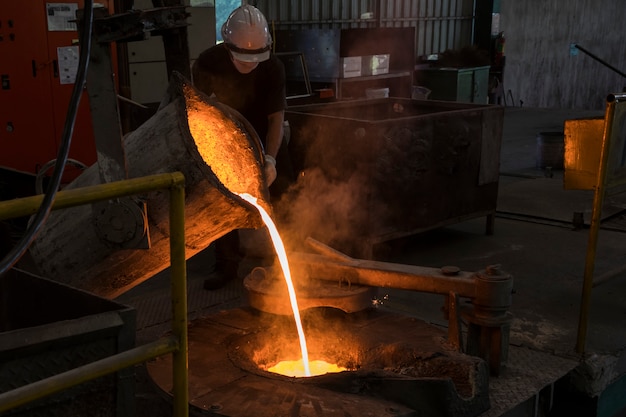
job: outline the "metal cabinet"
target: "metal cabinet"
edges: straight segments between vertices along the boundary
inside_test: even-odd
[[[417,84],[428,88],[432,91],[430,98],[434,100],[443,100],[482,104],[486,104],[488,100],[489,66],[480,66],[482,67],[462,68],[429,68],[416,70],[415,76]]]
[[[78,36],[75,13],[83,2],[60,0],[52,3],[42,1],[16,2],[6,1],[0,3],[0,53],[3,58],[0,62],[0,75],[2,82],[0,93],[0,169],[8,169],[32,175],[39,173],[42,167],[56,158],[74,85],[74,79],[78,65],[79,47],[75,42]],[[96,161],[96,153],[88,97],[85,91],[79,105],[69,157],[87,166]],[[105,6],[109,3],[102,1]]]

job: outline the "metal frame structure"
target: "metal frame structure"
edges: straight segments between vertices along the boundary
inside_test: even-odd
[[[486,361],[492,375],[499,375],[501,368],[507,361],[510,330],[510,324],[513,317],[509,310],[512,302],[513,277],[501,269],[500,265],[489,265],[484,270],[476,272],[462,271],[455,267],[434,268],[366,260],[353,258],[308,237],[307,242],[318,254],[296,252],[290,257],[291,264],[301,273],[320,280],[336,281],[338,276],[349,285],[360,285],[384,288],[391,288],[442,295],[445,297],[444,310],[448,325],[448,341],[456,350],[480,357]],[[463,346],[462,329],[463,318],[468,324],[466,347]],[[471,300],[471,305],[463,307],[459,302],[462,298]]]
[[[151,359],[171,353],[173,354],[173,417],[187,417],[189,410],[188,368],[188,337],[187,286],[185,248],[185,220],[184,216],[185,200],[185,179],[182,173],[175,172],[113,182],[58,192],[52,210],[61,209],[164,189],[170,189],[170,252],[172,319],[172,334],[145,345],[137,347],[54,376],[0,394],[0,413],[94,379],[147,361]],[[43,199],[43,195],[0,202],[0,221],[35,214]]]

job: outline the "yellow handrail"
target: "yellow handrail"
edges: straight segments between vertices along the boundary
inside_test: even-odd
[[[619,175],[619,180],[612,178],[613,184],[609,184],[609,172],[619,167],[610,167],[610,152],[612,145],[611,141],[617,140],[613,137],[613,130],[622,128],[615,119],[617,112],[617,106],[623,107],[626,100],[626,93],[611,94],[607,97],[603,133],[600,147],[601,151],[594,193],[587,248],[580,305],[577,337],[575,349],[578,354],[585,354],[587,330],[589,322],[589,314],[591,303],[591,294],[594,284],[595,259],[597,251],[598,236],[602,219],[602,210],[605,194],[610,185],[615,185],[620,181],[624,181],[624,175]]]
[[[125,180],[68,190],[58,191],[51,210],[60,209],[163,189],[170,189],[170,254],[172,313],[172,335],[143,346],[137,347],[10,391],[0,394],[0,413],[71,387],[169,353],[173,353],[173,417],[187,417],[189,410],[188,369],[188,349],[187,330],[188,326],[186,264],[185,254],[184,177],[181,172],[175,172]],[[43,195],[35,196],[0,202],[0,220],[30,215],[34,214],[43,201]]]

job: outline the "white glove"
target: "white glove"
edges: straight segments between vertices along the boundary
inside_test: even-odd
[[[265,157],[265,164],[264,168],[266,180],[266,185],[269,187],[273,183],[277,176],[276,166],[276,162],[275,158],[270,155],[266,154]]]

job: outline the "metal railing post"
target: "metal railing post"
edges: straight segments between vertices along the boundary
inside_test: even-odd
[[[58,192],[51,209],[56,210],[152,191],[166,189],[170,190],[170,245],[172,318],[172,335],[160,339],[154,342],[128,350],[71,370],[20,387],[0,394],[0,413],[97,378],[169,353],[173,353],[173,417],[187,417],[189,410],[188,371],[188,330],[187,287],[185,245],[185,178],[181,172],[154,175],[73,189]],[[36,213],[43,200],[43,195],[39,195],[6,201],[0,201],[0,220],[32,215]]]
[[[186,269],[185,246],[185,227],[184,210],[185,206],[184,195],[184,184],[180,184],[170,188],[170,246],[172,309],[172,331],[179,341],[179,348],[173,354],[173,417],[184,417],[188,416],[189,407],[188,402],[189,395],[188,386],[188,361],[187,330],[188,332]]]
[[[614,98],[608,100],[605,115],[604,130],[602,138],[600,158],[594,193],[592,212],[589,231],[581,298],[580,304],[578,328],[576,344],[575,348],[577,353],[581,354],[585,353],[586,340],[591,302],[591,294],[593,287],[593,280],[595,265],[595,260],[597,249],[598,236],[601,222],[601,214],[606,188],[610,141],[611,139],[616,102]]]

